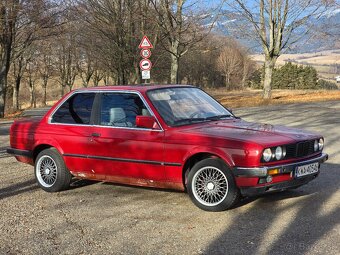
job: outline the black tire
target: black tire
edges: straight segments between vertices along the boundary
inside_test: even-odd
[[[39,153],[36,159],[35,164],[35,177],[38,184],[42,189],[48,192],[56,192],[64,190],[68,188],[70,184],[72,178],[71,174],[66,167],[62,157],[58,151],[54,148],[50,148],[44,150]]]
[[[232,208],[240,199],[240,193],[238,188],[236,185],[234,177],[227,165],[220,159],[216,158],[210,158],[197,162],[189,172],[188,176],[187,189],[189,195],[194,204],[205,211],[222,211]]]

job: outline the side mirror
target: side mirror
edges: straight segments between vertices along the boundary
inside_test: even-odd
[[[142,128],[153,129],[160,129],[159,125],[158,124],[153,116],[145,116],[140,115],[136,116],[136,127]]]

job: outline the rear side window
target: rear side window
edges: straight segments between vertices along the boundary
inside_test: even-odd
[[[93,104],[95,96],[95,93],[79,93],[74,95],[62,104],[59,108],[54,114],[52,118],[52,123],[76,124],[90,124],[91,114]]]

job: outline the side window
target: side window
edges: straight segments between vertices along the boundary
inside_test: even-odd
[[[136,115],[143,115],[150,116],[150,114],[140,97],[136,94],[128,93],[103,93],[101,100],[101,113],[100,124],[106,126],[132,127],[136,127]]]
[[[91,113],[95,95],[95,93],[77,93],[70,98],[62,104],[59,108],[54,114],[52,118],[52,123],[78,124],[90,124]]]

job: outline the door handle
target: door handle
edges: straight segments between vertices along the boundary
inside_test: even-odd
[[[92,133],[92,135],[90,136],[95,137],[100,137],[102,135],[99,133]]]

